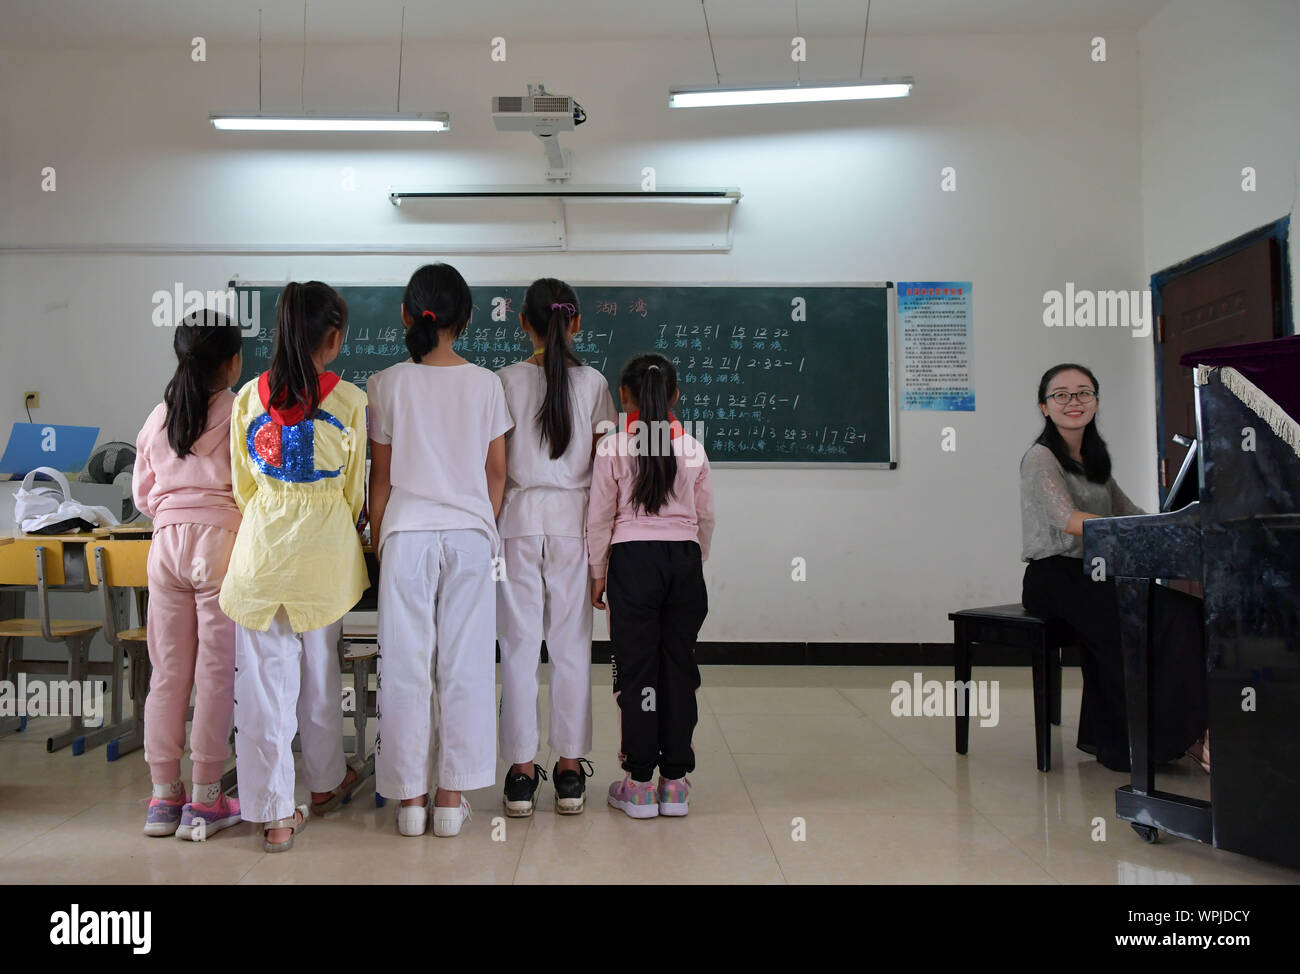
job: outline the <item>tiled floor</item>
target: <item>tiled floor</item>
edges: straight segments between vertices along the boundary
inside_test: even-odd
[[[954,755],[951,718],[892,716],[890,685],[912,677],[911,669],[871,667],[705,667],[695,745],[698,759],[689,818],[634,821],[603,804],[605,786],[616,777],[617,722],[607,666],[593,666],[596,775],[584,815],[557,817],[548,784],[530,821],[502,818],[499,786],[470,793],[475,815],[457,839],[398,837],[393,803],[376,810],[369,784],[350,805],[324,820],[314,820],[288,855],[265,855],[253,825],[242,824],[199,845],[141,835],[149,775],[139,752],[109,765],[101,748],[80,757],[44,753],[44,735],[57,720],[33,721],[27,732],[0,738],[0,883],[343,883],[348,881],[431,883],[566,883],[627,881],[631,870],[640,882],[807,883],[1297,883],[1300,873],[1169,836],[1149,846],[1114,818],[1113,790],[1126,780],[1074,749],[1079,697],[1078,670],[1066,670],[1063,726],[1054,733],[1053,771],[1042,775],[1034,767],[1029,673],[1021,668],[978,670],[976,678],[1000,680],[1000,721],[989,728],[972,723],[970,755]],[[1208,798],[1208,778],[1185,759],[1162,788]],[[952,671],[933,670],[926,677],[947,680]]]

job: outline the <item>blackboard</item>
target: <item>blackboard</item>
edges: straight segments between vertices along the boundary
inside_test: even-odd
[[[658,351],[676,364],[682,394],[674,413],[683,421],[703,422],[705,448],[712,463],[828,464],[894,467],[893,285],[744,285],[576,284],[583,325],[573,347],[581,359],[607,376],[616,402],[620,368],[637,352]],[[349,306],[349,327],[342,352],[330,369],[363,388],[370,375],[407,358],[400,316],[402,285],[337,286]],[[475,309],[469,326],[455,346],[464,357],[493,371],[530,356],[532,347],[517,325],[526,285],[482,285],[472,287]],[[259,307],[260,333],[245,338],[243,382],[266,369],[271,353],[276,301],[282,285],[234,282],[244,308]]]

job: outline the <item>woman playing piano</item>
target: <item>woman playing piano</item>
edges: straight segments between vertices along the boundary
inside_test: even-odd
[[[1114,482],[1107,447],[1097,430],[1098,382],[1085,366],[1064,363],[1047,370],[1038,386],[1037,401],[1045,422],[1041,433],[1020,464],[1024,574],[1022,602],[1028,614],[1065,621],[1075,633],[1080,653],[1083,687],[1077,746],[1114,771],[1129,771],[1130,761],[1118,608],[1114,582],[1083,566],[1082,523],[1089,518],[1144,514]],[[1155,586],[1152,593],[1152,631],[1155,649],[1154,760],[1167,763],[1189,752],[1208,772],[1209,760],[1202,600],[1162,586]]]

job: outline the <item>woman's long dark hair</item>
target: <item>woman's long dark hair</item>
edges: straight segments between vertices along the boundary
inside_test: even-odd
[[[1092,482],[1104,484],[1109,481],[1111,474],[1111,460],[1105,443],[1099,434],[1095,415],[1084,429],[1081,449],[1082,465],[1070,456],[1068,447],[1049,414],[1045,419],[1044,428],[1035,442],[1048,447],[1066,472],[1082,475]],[[1037,402],[1046,406],[1047,394],[1052,379],[1061,372],[1074,370],[1086,375],[1092,384],[1094,392],[1099,393],[1099,383],[1091,370],[1084,366],[1071,363],[1055,365],[1045,372],[1038,386]]]
[[[657,354],[644,354],[629,360],[622,372],[619,385],[629,390],[638,403],[641,422],[647,424],[649,448],[642,448],[637,458],[637,474],[633,490],[633,500],[649,514],[656,514],[672,494],[677,470],[676,458],[671,448],[671,436],[664,442],[655,436],[656,423],[668,423],[670,419],[670,404],[678,388],[675,370],[666,358]]]
[[[543,365],[546,382],[546,391],[536,419],[542,442],[549,445],[550,458],[556,459],[565,454],[573,435],[568,366],[582,364],[568,344],[568,330],[572,321],[579,313],[577,297],[572,288],[564,282],[553,278],[542,278],[533,282],[526,293],[522,313],[524,322],[545,340]]]
[[[405,343],[413,361],[419,363],[424,356],[438,345],[440,332],[448,331],[452,341],[463,332],[469,321],[473,310],[472,294],[462,275],[451,265],[441,262],[422,266],[413,273],[403,294],[403,307],[414,322],[405,331]]]
[[[176,327],[173,345],[177,360],[176,370],[164,393],[168,442],[179,459],[190,455],[193,445],[206,429],[210,401],[218,371],[242,350],[242,332],[225,314],[211,310],[204,310],[189,315]]]
[[[308,418],[313,417],[320,407],[319,378],[313,357],[335,329],[346,330],[348,316],[347,304],[337,291],[320,281],[310,281],[305,283],[289,282],[279,296],[272,358],[268,377],[270,405],[282,410],[300,406]]]

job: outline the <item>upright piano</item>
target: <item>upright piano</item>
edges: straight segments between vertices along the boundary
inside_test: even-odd
[[[1163,831],[1292,867],[1300,867],[1300,337],[1190,353],[1182,362],[1195,368],[1197,437],[1192,462],[1197,500],[1163,514],[1091,519],[1084,523],[1084,570],[1091,571],[1098,557],[1118,591],[1130,742],[1131,783],[1116,790],[1116,815],[1150,843]],[[1152,761],[1150,591],[1156,580],[1191,579],[1203,585],[1212,767],[1209,802],[1158,790]]]

